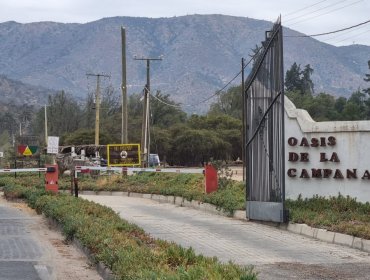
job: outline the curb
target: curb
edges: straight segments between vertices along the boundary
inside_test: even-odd
[[[96,261],[93,255],[90,250],[81,243],[77,238],[73,238],[72,242],[71,240],[72,245],[82,252],[95,267],[96,270],[101,277],[105,280],[115,280],[117,279],[113,273],[104,263],[100,262],[96,262]],[[48,222],[52,227],[61,232],[63,232],[61,224],[58,223],[55,219],[49,218],[42,214],[42,215]]]
[[[78,239],[74,238],[73,237],[72,244],[76,247],[80,250],[80,251],[84,253],[91,262],[94,263],[96,269],[100,276],[105,280],[113,280],[117,279],[113,273],[104,263],[100,262],[96,263],[93,256],[91,252],[87,247],[83,246],[81,242]]]
[[[280,226],[280,228],[284,228],[289,231],[294,233],[313,238],[330,243],[349,247],[370,253],[370,240],[364,239],[341,233],[329,231],[325,229],[321,229],[312,227],[305,224],[288,223],[288,225]]]
[[[289,223],[287,224],[281,224],[277,225],[278,228],[286,230],[290,232],[312,238],[329,243],[350,247],[359,250],[370,253],[370,240],[364,239],[341,233],[329,231],[325,229],[315,228],[305,224]],[[145,198],[153,200],[162,203],[168,203],[177,205],[181,207],[186,207],[196,209],[207,213],[225,216],[236,219],[243,220],[248,220],[246,216],[246,211],[240,210],[236,210],[233,215],[229,215],[219,208],[214,205],[194,200],[189,201],[182,197],[174,196],[169,196],[154,194],[147,194],[131,192],[120,192],[116,194],[112,192],[79,191],[79,193],[83,195],[106,195],[119,196],[119,195],[132,197]]]

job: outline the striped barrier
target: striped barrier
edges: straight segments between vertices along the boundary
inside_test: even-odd
[[[74,180],[75,190],[75,196],[78,197],[78,173],[89,173],[92,171],[117,171],[123,174],[129,172],[146,172],[167,173],[190,174],[205,174],[205,192],[210,193],[217,190],[218,182],[217,174],[217,170],[211,165],[206,165],[205,168],[149,168],[127,167],[113,167],[109,166],[105,167],[93,166],[75,166]]]
[[[47,170],[47,168],[25,168],[21,169],[0,169],[0,173],[13,173],[30,172],[46,172]]]
[[[122,167],[112,167],[106,166],[108,167],[88,166],[76,166],[74,170],[78,173],[89,173],[90,170],[109,171],[119,171],[120,173],[127,172],[150,172],[171,173],[193,174],[204,174],[204,168],[199,169],[195,168],[186,168],[182,169],[176,168],[152,168]]]

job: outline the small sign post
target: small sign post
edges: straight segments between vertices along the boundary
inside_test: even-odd
[[[59,137],[53,136],[49,136],[48,138],[47,149],[47,153],[50,154],[58,154],[59,142]]]

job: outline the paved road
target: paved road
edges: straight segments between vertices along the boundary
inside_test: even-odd
[[[6,207],[0,205],[0,280],[11,279],[41,279],[38,270],[43,270],[43,273],[48,273],[46,265],[38,262],[42,256],[42,251],[41,246],[28,234],[27,226],[30,222],[25,215],[14,209]]]
[[[154,237],[172,241],[187,247],[192,246],[196,252],[209,256],[216,256],[222,261],[226,262],[230,260],[243,265],[254,265],[261,279],[370,279],[370,258],[369,254],[354,249],[326,243],[275,228],[255,223],[233,219],[206,213],[196,210],[166,203],[162,204],[148,199],[119,196],[100,196],[86,195],[82,197],[110,207],[117,212],[123,218],[138,225]]]
[[[3,199],[0,192],[0,280],[30,280],[79,279],[100,280],[101,278],[96,271],[87,263],[87,259],[84,255],[71,245],[64,243],[64,237],[58,232],[50,229],[46,220],[27,207],[24,203],[10,203]]]

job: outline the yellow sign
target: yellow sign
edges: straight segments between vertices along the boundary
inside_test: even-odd
[[[108,166],[140,166],[141,164],[140,149],[140,144],[111,144],[107,145],[107,156]]]

